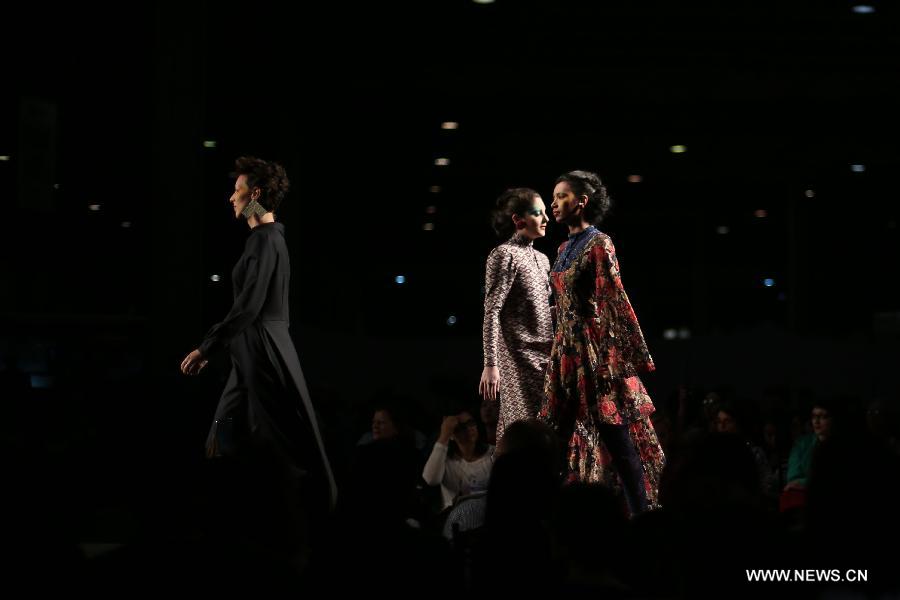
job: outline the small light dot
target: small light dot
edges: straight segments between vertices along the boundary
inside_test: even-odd
[[[763,280],[763,284],[767,287],[772,287],[776,284],[775,283],[774,279],[770,278],[767,278]]]
[[[210,276],[210,280],[213,282],[219,282],[221,279],[220,275],[216,274],[214,274]]]
[[[857,14],[871,14],[875,12],[875,8],[870,5],[856,5],[852,7],[852,11]]]
[[[674,145],[670,147],[670,152],[675,154],[684,153],[687,151],[687,147],[684,145]]]
[[[125,221],[121,222],[121,227],[126,229],[131,227],[132,225],[133,224],[129,221]]]
[[[456,316],[452,315],[450,315],[447,320],[447,322],[448,326],[452,326],[456,324],[457,320]]]
[[[434,185],[429,188],[430,193],[440,193],[442,190],[441,186],[435,185]]]
[[[441,124],[441,128],[445,130],[454,130],[458,129],[460,123],[451,121],[448,121]]]
[[[437,207],[433,205],[429,205],[431,206],[426,207],[425,212],[428,214],[435,214],[437,211]]]
[[[682,328],[678,330],[678,338],[683,339],[688,339],[691,337],[691,333],[689,329],[685,328]]]
[[[53,187],[55,190],[59,190],[60,189],[60,185],[57,183],[53,185]]]
[[[633,175],[629,175],[627,179],[629,183],[638,183],[642,182],[642,176],[637,174],[631,174]]]
[[[718,226],[716,230],[718,234],[723,235],[724,235],[728,234],[730,230],[727,226],[721,225],[723,226]]]
[[[495,0],[473,0],[474,3],[479,4],[485,5],[489,4],[493,4]]]
[[[95,212],[99,211],[101,209],[101,205],[99,204],[92,204],[88,207],[91,211]]]
[[[11,156],[7,155],[0,155],[0,161],[9,161],[11,158]]]
[[[808,198],[812,198],[816,195],[815,191],[811,189],[807,189],[806,191],[805,189],[804,195]]]
[[[216,148],[217,143],[213,140],[205,140],[203,143],[204,148]]]
[[[676,339],[677,335],[677,333],[676,329],[666,329],[663,333],[663,338],[669,340]]]
[[[435,166],[447,166],[450,164],[450,160],[447,158],[436,158],[434,162]]]
[[[851,166],[850,164],[851,171],[855,173],[860,173],[865,172],[866,168],[865,165],[861,164],[852,164]]]
[[[406,279],[404,275],[397,275],[394,280],[399,285],[401,285],[405,283]]]
[[[754,216],[757,218],[763,218],[767,217],[767,211],[764,209],[759,209],[754,212]]]
[[[428,231],[430,231],[434,230],[434,224],[429,222],[430,223],[425,223],[423,226],[423,230]]]

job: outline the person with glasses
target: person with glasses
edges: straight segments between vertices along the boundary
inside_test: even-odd
[[[423,471],[423,478],[428,485],[435,486],[440,485],[444,509],[452,506],[459,498],[472,494],[486,491],[494,458],[494,446],[487,444],[481,436],[478,422],[474,413],[466,410],[453,415],[445,416],[442,421],[440,433]]]

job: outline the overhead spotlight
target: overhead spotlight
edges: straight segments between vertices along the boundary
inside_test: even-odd
[[[489,4],[493,4],[495,0],[473,0],[474,3],[479,4],[485,5]]]
[[[102,205],[98,204],[92,204],[88,206],[89,210],[95,212],[100,211]]]
[[[447,158],[436,158],[434,162],[435,166],[447,166],[450,164],[450,160]]]
[[[217,143],[213,140],[205,140],[203,143],[203,147],[206,148],[216,148]]]
[[[678,338],[681,339],[688,339],[691,337],[691,333],[689,329],[687,328],[680,328],[678,331]]]
[[[719,226],[716,228],[716,232],[721,235],[725,235],[729,233],[730,229],[726,226],[722,225],[723,226]]]
[[[807,189],[806,191],[805,189],[804,195],[808,198],[812,198],[816,195],[815,191],[811,189]]]
[[[674,145],[670,147],[670,152],[673,153],[677,154],[684,153],[687,151],[687,147],[684,145]]]
[[[754,212],[754,216],[757,218],[763,218],[767,217],[767,211],[764,209],[759,209]]]
[[[437,207],[433,205],[429,205],[425,210],[426,214],[435,214],[437,211]]]
[[[131,227],[132,225],[133,224],[129,221],[124,221],[120,224],[122,228],[126,228],[127,229]]]
[[[770,278],[767,278],[763,280],[763,284],[767,287],[772,287],[776,284],[775,283],[774,279]]]
[[[671,340],[676,339],[678,333],[676,329],[666,329],[663,333],[663,337],[667,340]]]
[[[423,224],[423,230],[427,231],[431,231],[434,230],[434,224],[430,222]]]
[[[210,280],[213,282],[219,282],[221,279],[220,275],[216,274],[214,274],[210,276]]]
[[[446,121],[441,124],[441,128],[444,130],[454,130],[458,129],[460,123],[451,121]]]
[[[633,174],[628,176],[627,181],[630,183],[638,183],[642,182],[642,176],[637,174]]]
[[[0,155],[0,161],[9,161],[11,158],[11,156],[7,155]]]
[[[435,185],[434,185],[429,188],[430,193],[440,193],[442,190],[441,186]]]
[[[865,165],[861,164],[851,164],[850,167],[852,172],[856,173],[860,173],[865,172],[866,169]]]
[[[450,315],[447,320],[447,324],[448,326],[452,326],[456,324],[457,320],[456,316],[452,315]]]
[[[394,279],[396,284],[401,285],[405,283],[406,279],[404,275],[397,275]]]
[[[857,14],[871,14],[875,12],[875,8],[870,5],[855,5],[852,7],[852,11]]]

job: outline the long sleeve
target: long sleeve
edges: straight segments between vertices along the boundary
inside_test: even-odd
[[[634,375],[641,371],[653,371],[655,368],[637,318],[621,280],[621,276],[614,246],[610,237],[604,236],[601,241],[590,248],[591,258],[595,265],[595,282],[594,299],[599,317],[602,321],[610,341],[610,346],[615,348],[615,354],[611,354],[609,368],[611,377],[625,377]]]
[[[426,483],[431,486],[436,486],[442,483],[445,475],[448,446],[439,442],[435,442],[432,452],[425,465],[422,476]]]
[[[267,245],[265,236],[251,235],[241,259],[244,263],[243,278],[241,289],[236,296],[231,309],[223,321],[215,325],[209,330],[199,348],[201,353],[205,358],[226,348],[233,338],[252,324],[259,314],[265,302],[270,280],[275,269],[276,255]]]
[[[486,264],[483,333],[484,366],[497,366],[497,348],[500,335],[500,314],[515,279],[516,271],[512,254],[500,247],[493,249],[488,258]]]

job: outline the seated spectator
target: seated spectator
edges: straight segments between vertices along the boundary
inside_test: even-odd
[[[494,458],[494,446],[489,445],[480,435],[478,422],[471,411],[463,411],[454,415],[444,416],[439,435],[421,476],[429,486],[441,486],[444,508],[451,507],[458,498],[487,489]]]
[[[732,403],[720,403],[716,419],[716,428],[719,433],[729,434],[737,436],[745,443],[753,458],[757,468],[762,494],[774,501],[777,491],[775,486],[777,481],[777,473],[769,466],[765,450],[753,443],[750,438],[744,415]]]
[[[813,406],[810,416],[812,427],[812,433],[799,437],[792,448],[789,459],[787,478],[787,484],[783,490],[787,491],[806,488],[807,480],[815,451],[818,445],[829,439],[833,432],[833,415],[828,402],[817,401]]]
[[[389,403],[380,403],[374,408],[371,424],[371,430],[362,435],[356,445],[365,445],[373,441],[401,437],[405,437],[411,440],[418,450],[423,450],[427,439],[423,433],[410,427],[397,407]]]

